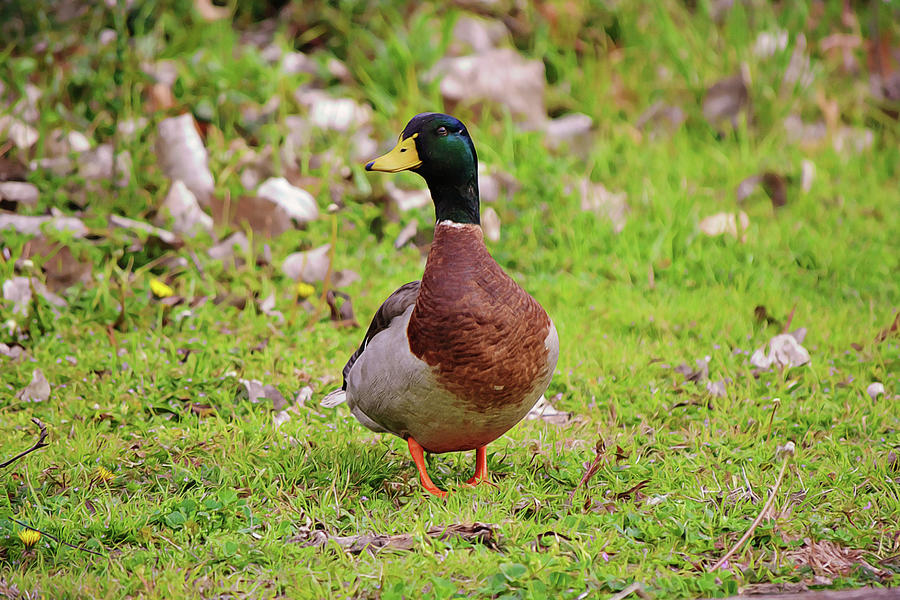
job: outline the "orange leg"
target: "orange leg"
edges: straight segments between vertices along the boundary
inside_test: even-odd
[[[468,484],[473,485],[477,485],[483,481],[487,481],[488,476],[486,460],[486,446],[481,446],[476,449],[476,467],[474,476],[467,481]]]
[[[409,451],[413,459],[419,473],[422,485],[424,489],[432,494],[442,498],[447,497],[447,492],[443,491],[436,487],[427,473],[423,453],[423,447],[411,437],[407,438]]]

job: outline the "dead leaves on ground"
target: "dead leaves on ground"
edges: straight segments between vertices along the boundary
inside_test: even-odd
[[[383,551],[407,551],[414,550],[421,546],[421,540],[411,533],[393,534],[366,533],[350,536],[341,536],[330,534],[325,531],[305,526],[287,542],[299,544],[304,547],[315,547],[326,548],[333,543],[350,554],[359,554],[364,551],[375,553]],[[499,536],[495,525],[476,522],[469,524],[455,524],[431,527],[425,533],[427,537],[444,541],[460,541],[484,546],[492,550],[499,550]]]
[[[875,577],[884,577],[890,574],[886,571],[874,566],[864,559],[864,551],[848,548],[827,540],[816,541],[806,538],[803,544],[799,549],[786,553],[786,557],[794,562],[797,566],[810,568],[816,575],[831,578],[851,575],[856,569],[863,568]]]

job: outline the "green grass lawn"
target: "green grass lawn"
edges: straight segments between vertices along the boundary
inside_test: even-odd
[[[860,71],[849,75],[820,42],[833,32],[870,36],[872,21],[897,31],[896,4],[876,3],[842,24],[840,3],[738,3],[716,22],[707,3],[613,3],[606,9],[554,1],[506,12],[513,43],[524,57],[544,59],[549,114],[586,113],[595,122],[587,148],[546,146],[543,137],[493,105],[461,105],[452,111],[468,124],[482,163],[517,180],[516,191],[491,203],[502,223],[500,241],[487,243],[496,260],[548,310],[560,333],[560,360],[546,397],[574,418],[564,424],[526,420],[487,448],[493,486],[465,487],[475,463],[472,453],[431,456],[430,473],[451,494],[445,502],[424,494],[403,441],[367,431],[346,410],[318,407],[365,331],[333,324],[319,282],[307,311],[280,265],[289,253],[333,242],[333,270],[353,270],[361,277],[344,288],[363,328],[388,293],[421,275],[425,258],[420,247],[392,245],[402,228],[415,217],[428,244],[431,206],[398,214],[384,209],[385,183],[422,188],[418,177],[364,173],[347,133],[313,131],[296,168],[283,162],[287,116],[304,113],[293,91],[310,82],[374,108],[372,136],[383,149],[418,111],[449,110],[428,71],[451,49],[453,25],[463,10],[396,1],[385,7],[362,1],[284,10],[272,43],[313,56],[319,75],[286,74],[241,36],[259,29],[266,5],[243,6],[233,20],[204,21],[189,2],[139,2],[127,13],[92,4],[70,20],[22,3],[0,49],[1,118],[29,84],[42,91],[33,125],[41,137],[31,150],[18,150],[0,134],[0,155],[26,163],[45,157],[53,129],[74,130],[132,155],[128,185],[36,168],[26,177],[41,190],[38,205],[19,213],[44,214],[52,207],[82,218],[92,233],[87,238],[44,232],[92,265],[90,281],[60,292],[67,305],[58,309],[39,298],[18,313],[11,302],[0,303],[0,342],[25,349],[17,360],[0,355],[0,462],[29,447],[38,437],[33,417],[46,424],[49,444],[0,470],[0,596],[112,598],[450,598],[607,598],[636,582],[656,599],[724,596],[770,584],[781,590],[896,584],[900,566],[900,337],[888,330],[900,305],[900,130],[870,94],[865,46],[852,49]],[[266,167],[307,184],[323,213],[317,221],[270,239],[255,235],[237,262],[210,259],[206,234],[173,249],[106,226],[110,213],[147,221],[169,188],[153,146],[160,118],[191,111],[203,125],[218,199],[244,197],[238,139],[257,152],[274,148]],[[745,64],[751,105],[732,125],[711,126],[701,110],[705,90]],[[807,366],[756,371],[749,356],[786,327],[806,329]],[[585,178],[626,195],[630,210],[619,234],[606,218],[582,209],[577,183]],[[0,281],[41,270],[51,259],[39,254],[23,265],[31,237],[8,230],[0,233]],[[682,107],[686,121],[674,133],[642,131],[634,123],[657,100]],[[177,73],[170,107],[155,112],[145,64],[170,59]],[[765,171],[785,177],[787,203],[776,208],[761,187],[737,205],[734,191],[745,178]],[[349,552],[338,537],[411,534],[412,549]],[[750,218],[742,238],[704,235],[699,224],[707,216],[740,210]],[[242,393],[241,377],[273,385],[290,403],[284,415]],[[791,140],[782,123],[791,114],[829,125],[825,138],[813,143]],[[434,526],[490,524],[488,540],[428,536]],[[15,396],[40,368],[52,387],[49,400],[29,403]],[[749,528],[774,488],[774,503],[750,537],[720,570],[709,572]],[[724,397],[674,368],[708,358],[708,381],[723,383]],[[753,52],[760,33],[788,31],[786,45],[768,58]],[[150,293],[151,279],[165,280],[184,301],[170,306]],[[43,537],[29,549],[14,518],[82,549]],[[858,150],[834,141],[852,129],[871,132],[871,143]],[[804,66],[805,83],[783,83],[794,62]],[[329,58],[342,60],[350,77],[328,75]],[[247,117],[274,97],[281,101],[266,117]],[[114,133],[127,119],[138,123],[133,137]],[[259,307],[273,293],[280,319]],[[601,447],[596,474],[578,486]],[[789,441],[796,446],[792,459],[775,455]],[[302,405],[293,401],[304,385],[314,392]],[[804,191],[803,161],[816,173]],[[886,391],[872,399],[866,389],[875,381]],[[773,488],[784,460],[790,460],[779,487]],[[104,28],[119,38],[101,43]],[[839,557],[823,566],[822,552]]]

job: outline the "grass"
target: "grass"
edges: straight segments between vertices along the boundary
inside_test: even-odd
[[[86,241],[46,232],[93,263],[93,280],[66,292],[67,307],[57,312],[40,300],[24,318],[2,304],[3,342],[22,344],[29,356],[16,362],[0,356],[0,459],[32,444],[35,417],[47,424],[51,444],[5,468],[0,499],[0,596],[34,591],[47,597],[319,597],[402,598],[493,597],[607,597],[637,581],[658,598],[724,596],[761,583],[837,587],[889,584],[900,570],[897,401],[900,349],[896,335],[875,342],[900,305],[896,205],[900,158],[897,127],[863,93],[865,75],[845,76],[815,44],[840,26],[840,10],[803,4],[782,8],[740,3],[717,25],[704,3],[693,13],[677,2],[565,12],[565,3],[541,3],[525,10],[515,44],[527,56],[543,57],[549,78],[548,109],[555,114],[576,110],[594,117],[597,138],[587,155],[545,149],[540,136],[487,109],[460,108],[484,163],[514,175],[521,189],[494,205],[502,221],[502,241],[488,246],[498,261],[547,308],[559,330],[562,354],[547,396],[578,419],[564,426],[526,420],[488,448],[493,487],[464,488],[475,462],[471,455],[434,455],[429,468],[438,485],[453,491],[446,503],[423,495],[402,440],[372,435],[342,409],[326,412],[316,407],[363,334],[303,310],[279,265],[287,253],[331,241],[336,227],[335,269],[354,269],[363,277],[346,288],[362,323],[397,286],[420,276],[425,260],[417,248],[393,249],[392,241],[411,218],[430,223],[431,207],[387,219],[378,200],[388,176],[366,174],[353,162],[349,182],[334,169],[300,164],[323,208],[338,195],[340,210],[272,240],[258,240],[240,267],[206,259],[207,238],[181,249],[131,248],[132,239],[105,226],[108,213],[145,218],[168,189],[153,152],[154,124],[141,62],[169,59],[177,66],[176,110],[190,110],[209,121],[206,139],[219,194],[243,195],[236,158],[225,150],[238,137],[259,148],[284,144],[284,116],[299,112],[291,93],[308,75],[286,76],[239,39],[266,6],[243,8],[234,21],[203,22],[187,3],[147,3],[124,16],[100,4],[65,25],[23,6],[0,65],[9,98],[33,84],[43,91],[36,125],[42,141],[21,159],[42,158],[48,133],[58,127],[86,132],[96,143],[113,139],[117,121],[146,117],[135,137],[114,139],[134,160],[127,187],[34,170],[28,178],[42,190],[37,213],[52,207],[82,215],[96,235]],[[335,8],[292,9],[274,43],[344,60],[356,83],[326,82],[333,92],[373,104],[375,139],[391,140],[414,112],[442,107],[437,83],[423,76],[447,51],[458,10],[346,1]],[[872,129],[874,143],[859,153],[788,143],[780,123],[792,111],[811,121],[822,114],[817,92],[838,103],[843,124]],[[734,189],[745,177],[767,170],[791,176],[786,206],[775,209],[761,191],[740,206],[751,218],[745,241],[703,235],[697,223],[712,213],[735,210]],[[737,72],[742,61],[752,70],[753,117],[720,134],[702,119],[700,102],[709,84]],[[778,332],[793,313],[792,327],[808,327],[809,366],[753,375],[748,356]],[[627,193],[632,210],[622,233],[581,206],[570,184],[580,176]],[[302,543],[310,528],[335,536],[412,533],[415,550],[350,555],[331,541],[321,548]],[[252,402],[240,394],[239,376],[274,385],[290,400],[308,383],[314,397],[276,428],[268,400]],[[644,109],[658,99],[681,103],[688,121],[673,135],[650,140],[632,126]],[[761,509],[782,464],[775,449],[791,440],[797,447],[768,517],[722,571],[705,572],[742,536]],[[499,548],[425,534],[432,526],[474,522],[495,524]],[[801,30],[809,39],[813,84],[778,92]],[[791,558],[820,541],[836,543],[854,558],[837,573]],[[163,305],[148,290],[152,278],[163,278],[186,300],[228,295],[246,300],[245,309],[210,301],[195,307]],[[710,379],[725,381],[727,397],[716,399],[669,367],[709,356]],[[5,230],[0,280],[14,276],[28,238]],[[30,381],[34,367],[42,369],[53,388],[49,401],[25,404],[14,395]],[[788,47],[766,60],[750,51],[759,32],[790,31]],[[43,539],[27,550],[13,518],[104,556],[100,557]],[[351,153],[345,136],[316,133],[309,152]],[[273,118],[248,124],[240,109],[282,98]],[[606,453],[596,476],[576,491],[600,439]],[[257,303],[274,292],[284,323],[260,311]],[[817,167],[808,193],[798,183],[803,159]],[[554,27],[536,12],[556,7],[563,15]],[[865,388],[882,381],[887,395],[872,400]],[[753,311],[761,304],[778,323],[759,322]],[[97,42],[106,27],[119,31],[119,42]],[[187,266],[159,266],[170,255],[185,257]],[[256,264],[266,242],[273,264]],[[401,175],[399,184],[421,186],[417,177]]]

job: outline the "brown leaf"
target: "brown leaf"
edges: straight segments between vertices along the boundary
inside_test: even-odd
[[[650,139],[656,139],[664,135],[670,135],[675,133],[687,119],[686,112],[679,106],[666,103],[660,100],[649,107],[641,114],[635,124],[637,128],[647,133]]]
[[[160,82],[153,82],[147,89],[147,100],[145,106],[146,111],[150,113],[161,112],[165,112],[177,105],[174,95],[170,86]]]
[[[50,291],[44,283],[33,278],[23,277],[12,277],[2,283],[2,298],[13,303],[13,314],[28,315],[29,304],[33,301],[33,292],[58,309],[66,306],[65,300]]]
[[[170,248],[177,248],[183,245],[180,239],[172,232],[156,227],[144,222],[117,215],[111,214],[108,218],[109,227],[116,227],[125,229],[133,233],[140,233],[148,236],[148,243],[151,239],[155,239]]]
[[[417,543],[412,534],[405,533],[392,535],[372,533],[368,533],[352,536],[333,536],[321,530],[312,530],[305,525],[289,542],[298,543],[305,547],[323,547],[332,541],[351,554],[358,554],[366,550],[373,553],[384,550],[408,551],[416,548]],[[476,522],[471,524],[454,524],[446,526],[431,527],[426,533],[429,537],[442,540],[456,539],[483,545],[493,550],[498,550],[497,538],[494,525]]]
[[[349,295],[343,292],[332,290],[328,290],[326,297],[326,301],[330,309],[331,315],[331,320],[342,326],[353,327],[360,327],[354,316],[351,299]],[[342,300],[339,304],[338,297]]]
[[[220,226],[229,225],[240,231],[248,228],[253,232],[255,237],[262,237],[271,238],[276,237],[293,228],[291,218],[285,209],[269,200],[253,196],[244,196],[237,199],[232,199],[228,197],[221,199],[214,197],[209,201],[214,222]]]
[[[261,199],[268,200],[280,207],[293,219],[300,223],[308,223],[318,218],[319,210],[315,198],[307,191],[291,184],[283,177],[269,178],[258,187],[257,194]]]
[[[501,223],[500,218],[495,209],[489,206],[483,209],[481,217],[484,234],[487,239],[492,242],[498,242],[500,239],[500,233]]]
[[[571,413],[558,410],[542,395],[526,416],[527,420],[540,420],[557,425],[565,425],[569,423],[573,420],[573,414]],[[553,400],[560,400],[563,394],[559,394]]]
[[[674,371],[685,376],[685,381],[702,382],[708,378],[709,370],[709,362],[703,358],[694,360],[697,366],[697,369],[692,369],[687,363],[683,363],[673,369]]]
[[[639,501],[641,496],[638,491],[650,484],[650,480],[644,480],[639,482],[627,490],[619,493],[615,494],[615,499],[620,500],[632,499],[635,501]]]
[[[307,107],[309,122],[315,127],[321,129],[342,132],[346,132],[366,127],[371,121],[374,110],[367,104],[361,104],[350,98],[335,98],[323,90],[304,88],[300,88],[295,92],[294,96],[298,103]]]
[[[326,244],[308,251],[293,253],[287,257],[282,265],[282,269],[286,276],[292,279],[312,283],[324,280],[330,268],[330,256],[331,244]]]
[[[454,56],[488,51],[503,45],[507,45],[509,41],[509,31],[502,21],[479,17],[464,12],[456,22],[452,35],[453,41],[448,52]]]
[[[11,228],[19,233],[37,236],[42,234],[41,230],[44,225],[49,223],[52,228],[61,231],[69,231],[74,237],[81,238],[89,234],[87,228],[81,220],[75,217],[59,216],[28,216],[4,213],[0,213],[0,231]]]
[[[192,237],[202,231],[211,232],[213,228],[213,219],[203,211],[194,194],[181,180],[177,180],[172,183],[155,219],[157,225],[164,225],[171,219],[173,232],[180,235]]]
[[[532,125],[541,125],[547,118],[543,98],[546,85],[543,63],[539,60],[527,60],[511,48],[490,49],[479,54],[455,58],[443,58],[430,73],[441,80],[440,91],[451,111],[464,102],[468,106],[484,103],[495,103],[505,106],[514,117]]]
[[[419,220],[414,218],[407,223],[400,232],[394,242],[394,248],[399,250],[401,248],[414,238],[418,230]]]
[[[276,387],[270,384],[266,384],[263,388],[264,396],[272,402],[272,409],[275,411],[282,411],[288,404],[287,400]]]
[[[792,560],[799,566],[808,566],[818,575],[832,576],[849,575],[858,567],[863,567],[877,576],[888,575],[885,571],[870,564],[862,558],[863,551],[844,547],[836,543],[825,540],[816,542],[806,538],[803,545],[800,549],[786,553],[786,557]]]
[[[743,242],[746,238],[745,230],[749,227],[749,217],[744,211],[739,211],[737,214],[728,212],[721,212],[707,217],[700,221],[698,225],[699,229],[705,234],[709,236],[720,236],[727,233]]]
[[[712,127],[717,128],[726,121],[736,128],[738,124],[738,115],[749,107],[749,75],[743,67],[742,72],[731,77],[718,81],[709,88],[704,97],[702,108],[703,115]]]
[[[595,456],[584,474],[570,494],[567,502],[571,504],[572,499],[577,490],[588,483],[597,473],[604,462],[606,462],[606,448],[604,440],[598,437],[595,447]]]
[[[191,412],[201,417],[205,417],[213,415],[216,411],[211,405],[204,403],[191,403],[190,408]]]
[[[900,310],[895,315],[895,316],[891,325],[885,328],[878,333],[875,338],[875,342],[879,343],[896,334],[900,331]]]
[[[51,389],[48,381],[40,369],[34,369],[30,383],[16,394],[16,398],[26,402],[42,402],[48,400],[51,392]]]
[[[15,159],[0,156],[0,181],[25,181],[27,177],[28,171],[27,167],[19,161]]]
[[[615,233],[619,233],[624,229],[628,215],[631,209],[627,202],[627,192],[611,192],[602,183],[593,183],[587,178],[583,178],[577,184],[580,195],[582,210],[591,212],[612,222]]]
[[[50,241],[44,237],[38,237],[28,241],[23,249],[22,258],[34,260],[38,256],[48,287],[56,293],[78,283],[89,283],[91,279],[92,264],[88,262],[83,262],[74,255],[69,245]]]
[[[19,204],[31,208],[36,207],[39,197],[39,191],[36,185],[27,182],[15,181],[4,181],[0,180],[0,209],[13,211],[16,210]]]
[[[208,165],[208,155],[191,113],[178,116],[162,120],[157,126],[156,155],[162,170],[171,181],[181,180],[194,194],[201,205],[207,205],[216,185]]]
[[[761,369],[767,369],[774,365],[779,368],[787,368],[805,365],[810,362],[810,354],[801,344],[802,339],[805,334],[805,330],[798,330],[797,332],[781,334],[775,336],[768,341],[768,353],[765,352],[765,347],[761,347],[754,352],[750,359],[752,365]]]
[[[736,195],[738,203],[742,202],[753,193],[757,186],[761,185],[769,197],[774,207],[777,208],[785,205],[787,201],[787,181],[785,177],[773,172],[766,172],[761,174],[751,176],[743,180],[738,186],[736,190]]]

